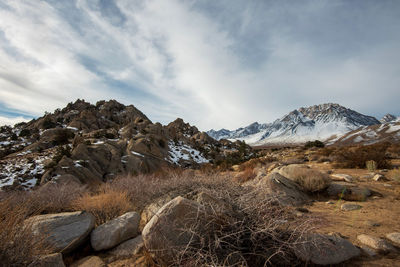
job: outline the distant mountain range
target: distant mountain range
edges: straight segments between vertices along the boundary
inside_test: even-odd
[[[260,124],[256,122],[248,126],[231,131],[226,129],[207,131],[208,135],[216,139],[242,140],[251,145],[280,144],[290,144],[303,143],[307,141],[316,140],[326,141],[333,136],[340,136],[364,126],[369,126],[384,123],[389,123],[398,120],[396,116],[389,114],[385,115],[380,122],[374,117],[365,115],[337,104],[329,103],[304,108],[304,107],[294,110],[271,123]]]

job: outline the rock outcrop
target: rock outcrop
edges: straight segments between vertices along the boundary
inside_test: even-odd
[[[143,239],[145,246],[152,256],[166,265],[173,263],[177,256],[180,250],[187,246],[193,246],[198,242],[200,237],[192,232],[204,232],[204,229],[199,229],[206,226],[207,218],[207,213],[204,207],[198,203],[181,197],[176,197],[161,208],[157,213],[145,226],[142,233]]]
[[[294,249],[296,256],[307,262],[319,265],[329,265],[338,264],[348,260],[359,255],[360,254],[360,250],[347,240],[335,235],[328,235],[312,234],[300,240],[296,245]]]
[[[134,237],[138,236],[138,230],[140,218],[139,214],[135,212],[129,212],[121,216],[111,220],[99,226],[92,231],[90,238],[93,249],[97,251],[109,249],[116,246],[122,242]]]
[[[63,177],[62,182],[69,179],[85,184],[94,185],[114,178],[119,175],[133,175],[152,172],[166,166],[176,166],[197,168],[202,164],[225,158],[227,152],[238,152],[243,143],[233,143],[229,141],[219,142],[180,119],[176,120],[165,126],[152,122],[141,112],[132,105],[126,106],[114,100],[106,101],[99,101],[95,106],[80,99],[66,107],[29,122],[19,124],[13,128],[4,126],[0,130],[0,174],[10,172],[10,166],[14,166],[16,159],[21,167],[27,163],[20,158],[28,158],[36,163],[30,165],[25,173],[18,173],[18,177],[0,176],[0,186],[29,188],[39,184],[43,185],[48,182],[59,182],[58,177]],[[246,149],[250,155],[251,148],[245,145]],[[14,175],[19,168],[15,168]]]
[[[26,226],[32,228],[33,235],[39,238],[45,237],[52,247],[54,252],[61,252],[65,253],[73,250],[81,244],[89,235],[95,224],[95,217],[89,213],[77,211],[79,212],[70,212],[54,214],[40,215],[29,218],[25,222]]]
[[[273,172],[259,181],[258,186],[263,186],[268,194],[277,199],[282,205],[289,206],[299,206],[310,202],[310,198],[303,192],[299,185],[287,178],[283,176],[276,172]]]

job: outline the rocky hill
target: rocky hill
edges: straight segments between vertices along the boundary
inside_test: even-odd
[[[0,130],[0,187],[7,188],[26,188],[49,182],[58,182],[73,181],[84,184],[94,184],[111,179],[121,174],[129,174],[148,173],[166,166],[194,167],[223,158],[225,154],[237,151],[242,146],[240,142],[234,143],[227,141],[216,141],[205,133],[179,119],[165,126],[152,122],[140,111],[132,105],[126,106],[114,100],[108,101],[100,101],[93,105],[82,100],[78,100],[74,103],[68,104],[65,108],[56,110],[30,122],[18,124],[13,127],[2,126]]]
[[[388,113],[389,114],[384,115],[380,121],[382,123],[394,122],[395,121],[399,119],[399,118],[393,115]]]
[[[264,124],[254,123],[246,127],[231,131],[224,129],[217,131],[213,130],[206,132],[212,137],[216,139],[224,138],[232,140],[243,140],[253,145],[292,143],[302,143],[317,139],[322,140],[326,140],[334,134],[342,134],[356,129],[362,126],[367,126],[381,124],[376,118],[364,115],[352,110],[337,104],[328,103],[295,110],[280,118],[271,123]]]
[[[346,133],[333,136],[325,141],[329,145],[356,145],[354,144],[368,145],[383,142],[398,143],[400,140],[400,122],[396,121],[384,123],[377,125],[367,126],[361,127],[355,130]]]

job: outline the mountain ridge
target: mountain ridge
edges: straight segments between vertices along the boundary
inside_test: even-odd
[[[253,123],[246,127],[242,127],[232,131],[227,130],[219,131],[212,130],[207,132],[211,137],[217,139],[242,140],[249,144],[256,145],[287,143],[301,143],[317,139],[322,140],[326,140],[334,134],[342,134],[349,131],[354,130],[362,126],[367,126],[381,123],[374,117],[365,115],[335,103],[327,103],[325,104],[315,105],[308,107],[303,107],[294,110],[270,123],[261,124],[257,122]]]

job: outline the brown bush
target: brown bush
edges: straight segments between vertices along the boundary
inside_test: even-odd
[[[30,264],[35,265],[39,256],[48,253],[50,250],[50,246],[45,241],[46,237],[42,236],[41,238],[33,237],[32,233],[28,225],[24,224],[24,220],[26,219],[26,215],[32,212],[29,205],[24,205],[27,203],[19,201],[17,194],[13,194],[3,198],[0,204],[0,260],[1,266],[26,266]]]
[[[209,190],[208,194],[218,196],[234,207],[236,212],[230,214],[229,222],[218,213],[209,214],[207,225],[191,225],[185,230],[193,236],[193,241],[186,246],[178,249],[174,266],[292,266],[298,264],[292,248],[302,235],[312,229],[311,220],[302,218],[301,220],[292,216],[289,210],[277,204],[275,200],[267,196],[262,190],[256,189],[250,191],[228,187],[223,190]],[[196,229],[203,229],[199,233]],[[203,220],[198,220],[199,224]]]
[[[239,183],[243,183],[250,180],[254,179],[256,176],[254,169],[251,165],[249,165],[240,173],[236,176],[235,177],[235,181]]]
[[[290,165],[282,168],[279,172],[282,175],[292,180],[301,186],[303,190],[310,193],[320,191],[328,187],[331,182],[331,180],[328,175],[317,170],[310,169],[303,165]]]
[[[302,187],[305,191],[310,192],[315,192],[320,191],[328,187],[331,182],[331,180],[327,174],[319,172],[319,171],[311,169],[299,169],[295,175],[294,176],[294,181]]]
[[[106,186],[97,193],[87,193],[80,197],[79,197],[72,202],[72,209],[80,211],[85,211],[89,212],[95,216],[96,220],[96,226],[100,225],[129,211],[133,211],[133,206],[130,200],[129,200],[127,192],[119,191],[114,190],[108,186]]]
[[[206,174],[191,170],[182,171],[178,170],[170,170],[170,172],[162,175],[156,175],[152,174],[132,176],[122,176],[118,177],[108,184],[113,190],[122,191],[127,192],[129,199],[134,204],[136,211],[141,211],[146,205],[151,203],[156,199],[167,194],[171,194],[175,196],[184,195],[193,191],[197,191],[201,188],[214,188],[223,187],[232,182],[232,180],[230,176],[217,173]]]
[[[400,182],[400,170],[399,168],[395,168],[397,169],[390,170],[387,175],[389,178],[398,182]]]
[[[390,168],[390,163],[387,159],[386,155],[386,151],[390,144],[382,143],[383,144],[378,144],[366,146],[344,147],[339,148],[334,152],[330,156],[334,163],[334,167],[339,168],[366,168],[365,163],[372,160],[376,162],[378,168]]]

